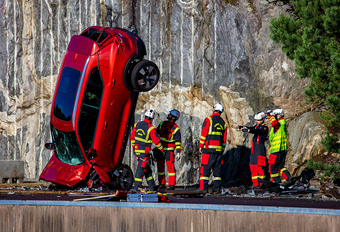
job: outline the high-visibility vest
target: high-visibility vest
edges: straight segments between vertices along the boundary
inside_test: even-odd
[[[152,141],[150,137],[150,131],[155,128],[152,126],[150,126],[150,128],[148,123],[144,121],[141,121],[135,124],[135,136],[134,140],[135,154],[137,155],[144,154],[148,154],[151,148],[152,142]]]
[[[203,149],[204,149],[203,152],[206,153],[219,152],[223,152],[225,145],[223,140],[226,127],[226,125],[224,121],[220,116],[214,115],[211,117],[207,117],[207,118],[210,122],[209,129],[205,142]]]
[[[273,153],[287,150],[287,140],[286,123],[284,119],[280,119],[282,120],[278,120],[280,126],[279,128],[275,133],[274,130],[276,128],[272,127],[269,134],[269,139],[271,147],[270,148],[270,153]]]
[[[173,150],[177,149],[177,151],[180,151],[181,149],[181,142],[180,129],[177,124],[173,123],[175,122],[166,121],[162,121],[157,129],[159,132],[161,142],[164,148],[164,150]],[[180,133],[178,134],[176,136],[176,133]]]

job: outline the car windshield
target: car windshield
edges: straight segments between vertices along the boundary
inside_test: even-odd
[[[77,141],[75,132],[65,132],[58,130],[51,124],[51,128],[52,138],[54,143],[55,149],[55,154],[58,159],[63,162],[70,165],[78,165],[84,163],[85,161],[84,157],[82,153],[79,145]]]
[[[81,107],[79,122],[79,127],[78,127],[80,139],[86,153],[90,147],[91,148],[93,143],[99,112],[102,97],[103,87],[103,83],[101,78],[100,71],[96,68],[91,71],[91,72],[84,95]]]
[[[55,103],[54,114],[57,118],[65,121],[69,121],[71,120],[75,99],[76,94],[81,73],[80,72],[80,71],[69,67],[65,67],[62,72],[58,88],[58,90]]]

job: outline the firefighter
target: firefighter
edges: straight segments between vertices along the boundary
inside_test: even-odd
[[[222,154],[224,150],[226,142],[227,134],[227,129],[226,125],[224,121],[220,116],[223,111],[223,107],[220,103],[216,103],[213,108],[213,114],[205,119],[202,129],[199,146],[199,151],[202,155],[201,161],[200,178],[200,189],[207,194],[208,190],[208,183],[210,174],[210,170],[212,167],[214,176],[213,181],[214,185],[213,192],[218,193],[220,192],[222,159]]]
[[[287,135],[286,122],[284,119],[284,113],[282,109],[275,109],[272,113],[271,109],[267,111],[267,116],[271,123],[272,127],[269,133],[270,149],[270,154],[268,162],[269,166],[270,177],[273,183],[281,183],[280,174],[285,180],[289,181],[291,178],[289,171],[284,167],[287,150]]]
[[[160,136],[160,139],[165,151],[163,155],[159,155],[156,157],[158,169],[158,175],[159,185],[158,189],[165,189],[165,179],[164,164],[164,160],[166,163],[168,174],[168,190],[173,190],[175,186],[176,176],[174,164],[175,160],[179,160],[181,151],[181,133],[180,129],[176,123],[180,116],[180,112],[174,109],[169,112],[167,117],[167,121],[162,121],[157,128],[157,131]],[[176,149],[176,155],[174,154]]]
[[[256,125],[252,127],[238,126],[242,131],[254,134],[252,142],[252,146],[249,165],[250,167],[251,175],[253,186],[253,188],[261,187],[262,183],[258,179],[264,180],[266,177],[265,173],[266,171],[266,153],[265,142],[267,138],[268,132],[268,128],[266,124],[264,124],[264,119],[266,118],[266,114],[263,112],[259,112],[253,117],[256,121]]]
[[[131,134],[130,140],[131,140],[132,147],[138,161],[137,169],[135,175],[134,190],[137,191],[141,187],[144,175],[151,191],[155,191],[155,185],[149,161],[150,156],[149,153],[151,149],[152,141],[161,152],[165,151],[161,143],[158,135],[153,125],[151,124],[155,114],[154,110],[150,109],[151,110],[146,110],[145,115],[145,119],[135,124]]]

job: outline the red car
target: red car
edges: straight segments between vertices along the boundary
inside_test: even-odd
[[[53,142],[45,144],[46,148],[55,151],[41,174],[39,179],[48,181],[60,186],[71,187],[85,186],[94,187],[106,184],[115,189],[129,190],[133,182],[133,175],[129,166],[122,164],[124,154],[130,130],[133,125],[135,108],[139,92],[151,90],[157,83],[159,78],[159,71],[156,64],[143,58],[146,54],[144,42],[135,34],[123,29],[94,26],[87,29],[82,33],[72,37],[61,65],[51,109],[51,131]]]

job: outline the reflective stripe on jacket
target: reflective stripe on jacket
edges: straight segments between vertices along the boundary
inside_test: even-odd
[[[270,149],[270,153],[273,153],[281,151],[286,151],[287,149],[287,140],[286,123],[284,119],[282,118],[281,118],[278,120],[277,121],[280,125],[278,129],[274,129],[276,128],[272,127],[269,133]],[[276,120],[274,116],[271,116],[270,119],[272,123],[276,123]]]
[[[223,152],[225,147],[227,135],[227,128],[225,123],[218,113],[213,113],[212,115],[206,118],[203,124],[202,132],[201,134],[199,147],[204,149],[203,152],[204,153]]]
[[[164,149],[161,143],[158,135],[155,129],[151,124],[150,120],[145,119],[144,121],[139,121],[141,122],[136,123],[132,131],[130,139],[134,151],[137,156],[139,155],[144,156],[148,155],[148,154],[151,149],[152,142],[154,143],[159,150],[164,151]]]
[[[171,121],[162,121],[157,128],[157,132],[159,133],[161,142],[165,150],[177,150],[177,152],[181,152],[181,133],[180,129],[176,123]]]

